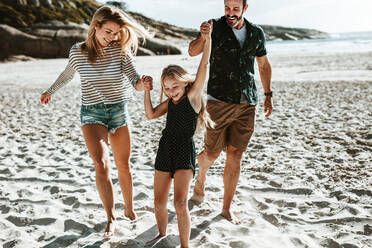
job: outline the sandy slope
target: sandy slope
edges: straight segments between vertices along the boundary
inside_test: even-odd
[[[257,111],[256,130],[248,150],[244,155],[241,176],[234,203],[234,211],[242,220],[242,225],[233,225],[218,215],[222,205],[223,188],[222,179],[224,159],[223,153],[208,174],[207,183],[207,200],[199,206],[189,202],[192,220],[191,247],[360,247],[372,247],[372,53],[355,54],[276,54],[270,57],[274,70],[273,84],[275,111],[268,121],[263,118],[262,97]],[[40,93],[54,80],[65,65],[65,59],[0,64],[0,242],[5,247],[173,247],[178,245],[177,223],[171,194],[169,204],[169,235],[155,244],[145,245],[157,232],[153,208],[153,163],[161,131],[165,123],[165,118],[149,121],[144,117],[142,92],[135,93],[135,100],[129,105],[134,124],[131,129],[133,149],[131,160],[134,180],[134,202],[139,218],[132,222],[123,218],[123,203],[113,163],[111,172],[115,188],[116,211],[121,229],[111,240],[102,240],[102,233],[105,223],[105,216],[95,185],[94,168],[85,147],[80,128],[79,115],[80,98],[78,77],[54,96],[52,104],[43,107],[39,102]],[[161,68],[172,63],[185,66],[190,72],[195,72],[199,58],[183,56],[138,57],[138,71],[154,76],[156,86],[152,95],[157,101],[159,94],[159,79]],[[198,134],[195,139],[199,152],[203,144],[202,134]]]

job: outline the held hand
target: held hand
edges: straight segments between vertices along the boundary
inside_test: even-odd
[[[143,79],[144,90],[147,91],[151,91],[153,88],[153,80],[151,76],[144,76]]]
[[[272,100],[270,96],[266,96],[264,103],[264,113],[266,113],[265,116],[267,119],[271,114],[273,110],[272,101]]]
[[[42,94],[40,99],[42,104],[48,104],[51,100],[51,94],[50,94],[46,92]]]
[[[207,21],[209,22],[203,22],[200,27],[200,33],[203,38],[206,39],[211,37],[211,35],[213,28],[213,24],[212,20]]]

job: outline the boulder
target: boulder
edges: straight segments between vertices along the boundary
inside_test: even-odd
[[[180,54],[182,53],[181,50],[172,44],[164,40],[163,40],[156,38],[148,38],[143,46],[145,48],[152,51],[153,52],[157,55],[165,55],[176,54]]]
[[[40,1],[38,0],[28,0],[30,4],[35,5],[33,6],[39,7],[40,5]]]
[[[41,3],[45,6],[49,8],[53,8],[54,7],[52,3],[52,0],[40,0]],[[58,2],[60,2],[59,0]]]
[[[27,5],[27,0],[17,0],[17,4],[22,5]]]
[[[157,55],[152,51],[150,50],[142,47],[138,47],[136,55],[139,56],[152,56]]]
[[[46,58],[52,57],[54,53],[53,50],[57,49],[54,41],[50,38],[42,37],[38,37],[25,33],[7,25],[0,24],[0,35],[2,38],[0,41],[0,58],[5,58],[11,55],[24,55],[33,57]]]

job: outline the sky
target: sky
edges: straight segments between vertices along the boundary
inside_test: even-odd
[[[248,0],[248,9],[244,16],[250,21],[256,24],[264,24],[291,27],[310,28],[330,33],[347,32],[372,31],[372,0]],[[129,8],[129,10],[143,14],[148,17],[182,27],[194,28],[199,29],[200,23],[206,20],[219,17],[224,14],[224,0],[125,0]],[[106,1],[100,0],[101,3]]]

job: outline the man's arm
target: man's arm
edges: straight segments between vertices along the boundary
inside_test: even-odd
[[[265,93],[271,92],[271,81],[272,71],[270,63],[267,56],[266,55],[261,57],[256,57],[256,58],[258,65],[261,80],[263,88]],[[264,112],[267,114],[264,116],[268,117],[271,114],[273,109],[272,105],[271,96],[266,96],[264,104]]]
[[[199,37],[195,39],[190,42],[188,51],[190,56],[196,56],[200,54],[203,50],[205,41],[205,39],[201,34]]]
[[[272,71],[270,63],[267,56],[266,55],[261,57],[256,57],[256,58],[258,65],[260,76],[264,92],[270,92],[271,90],[271,79]]]
[[[198,55],[203,51],[205,40],[210,36],[210,32],[212,32],[213,31],[213,22],[214,21],[210,20],[207,22],[212,24],[212,25],[204,25],[202,24],[206,22],[203,22],[200,27],[200,33],[199,37],[190,42],[188,51],[190,56],[194,56]]]

